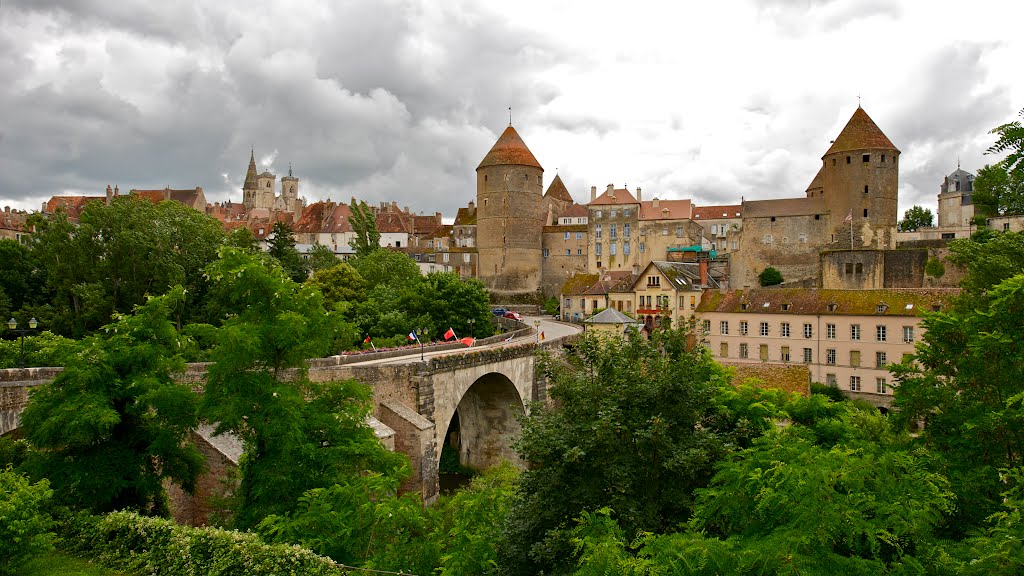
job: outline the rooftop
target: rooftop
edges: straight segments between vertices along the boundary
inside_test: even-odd
[[[742,217],[742,205],[723,205],[719,206],[707,206],[699,207],[695,206],[693,209],[693,220],[704,220],[730,218],[738,218]]]
[[[551,198],[572,203],[575,202],[557,173],[543,196],[546,198]]]
[[[866,149],[885,149],[899,151],[878,127],[866,112],[859,105],[846,125],[825,154],[826,156],[833,153]]]
[[[844,290],[789,288],[758,289],[705,292],[697,309],[700,312],[737,312],[812,315],[846,315],[907,316],[918,317],[938,309],[945,309],[953,298],[961,292],[955,288],[860,290]]]
[[[638,203],[634,196],[630,193],[628,189],[616,189],[608,190],[589,203],[590,206],[628,204],[636,204]]]
[[[543,169],[528,147],[513,127],[509,125],[477,167],[477,170],[488,166],[501,165],[524,165]]]
[[[744,217],[749,218],[784,216],[793,216],[816,215],[828,213],[822,196],[811,198],[798,198],[744,201],[742,210]]]
[[[591,324],[640,324],[636,320],[612,308],[608,308],[583,321],[584,323]]]

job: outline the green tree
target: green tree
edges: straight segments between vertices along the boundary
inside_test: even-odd
[[[325,310],[320,292],[311,286],[294,283],[279,266],[269,266],[258,257],[225,246],[219,259],[208,268],[213,293],[228,316],[216,333],[201,409],[208,421],[217,422],[217,433],[232,431],[244,441],[245,451],[240,467],[241,477],[235,521],[239,527],[250,528],[269,515],[283,515],[296,509],[298,498],[309,489],[330,487],[370,472],[396,478],[408,470],[403,456],[384,450],[365,421],[370,411],[370,390],[355,381],[315,383],[308,379],[306,359],[327,353],[339,326],[339,317]]]
[[[780,271],[773,267],[769,266],[760,273],[758,278],[760,286],[770,286],[782,284],[784,281]]]
[[[915,205],[905,212],[904,217],[898,224],[898,230],[904,232],[915,231],[919,228],[933,227],[933,215],[930,209],[924,208],[918,205]]]
[[[702,346],[687,351],[684,331],[659,332],[653,344],[634,335],[627,340],[585,338],[573,351],[565,366],[548,361],[542,370],[551,383],[550,394],[557,408],[536,405],[522,422],[522,435],[516,449],[531,464],[522,479],[499,542],[500,563],[509,574],[561,573],[573,563],[571,538],[572,519],[583,511],[611,507],[629,542],[641,532],[672,531],[689,518],[694,503],[693,491],[708,484],[715,465],[739,439],[737,433],[738,411],[726,408],[727,375]],[[764,418],[749,429],[764,429],[771,421]]]
[[[43,287],[43,278],[33,258],[31,251],[28,246],[12,239],[0,239],[0,294],[5,294],[9,300],[9,312],[19,310],[27,304],[37,300]],[[2,317],[5,322],[9,317],[6,312]]]
[[[326,307],[331,310],[340,302],[363,302],[367,296],[365,282],[357,270],[347,263],[337,263],[333,267],[316,270],[307,283],[319,289],[323,296]]]
[[[196,422],[197,397],[189,385],[176,383],[172,377],[186,369],[180,353],[192,344],[176,330],[170,318],[185,302],[184,290],[178,286],[165,296],[152,297],[132,315],[119,315],[103,332],[84,340],[78,353],[68,357],[65,369],[50,383],[35,389],[21,419],[25,437],[36,448],[26,465],[35,476],[49,479],[60,501],[98,513],[130,507],[151,515],[167,513],[163,480],[170,479],[190,491],[203,464],[201,455],[187,439]]]
[[[980,169],[974,181],[974,191],[972,199],[980,216],[991,217],[1009,215],[1024,214],[1024,167],[1018,170],[1008,170],[1002,162],[991,166],[986,166]]]
[[[320,244],[316,244],[310,250],[307,255],[308,259],[308,266],[311,272],[315,272],[336,266],[341,262],[338,258],[327,246]]]
[[[53,548],[54,535],[50,531],[54,523],[47,510],[53,493],[45,479],[33,484],[25,476],[14,471],[9,467],[0,471],[0,542],[0,575],[15,575],[26,561]]]
[[[309,272],[309,267],[306,261],[295,247],[296,242],[291,227],[286,223],[279,221],[274,223],[271,236],[268,241],[268,252],[271,257],[275,258],[291,279],[296,282],[301,282],[308,278]]]
[[[1024,496],[1024,468],[1002,470],[1000,474],[1002,482],[1010,487],[1002,494],[1002,509],[988,518],[989,524],[984,533],[971,539],[972,553],[971,561],[967,563],[965,573],[980,576],[1014,576],[1024,573]]]
[[[919,440],[943,459],[944,472],[951,481],[958,500],[957,515],[950,525],[954,533],[980,526],[983,519],[997,510],[1000,498],[999,469],[1024,466],[1024,365],[1019,361],[1024,353],[1024,326],[1019,319],[1024,306],[1024,274],[1019,274],[1003,281],[981,298],[968,300],[972,305],[929,315],[923,321],[925,333],[914,354],[892,370],[896,380],[893,403],[902,419],[910,423],[922,420],[926,423]]]
[[[486,337],[494,334],[494,326],[491,320],[493,316],[489,307],[489,296],[482,282],[476,279],[461,279],[457,273],[434,272],[429,274],[420,282],[405,288],[399,301],[399,309],[411,318],[417,327],[427,327],[430,334],[441,336],[450,327],[460,336]]]
[[[1004,280],[1017,274],[1024,273],[1024,234],[989,231],[985,234],[977,234],[969,239],[958,239],[950,243],[950,261],[966,269],[966,273],[960,284],[968,296],[964,300],[970,307],[972,298],[985,296],[987,291]]]
[[[367,288],[371,290],[378,286],[383,285],[393,289],[400,289],[417,283],[422,277],[415,262],[404,253],[392,250],[383,249],[373,251],[369,254],[356,260],[354,265],[367,284]]]
[[[380,234],[377,228],[375,215],[372,209],[363,201],[358,202],[353,198],[350,205],[350,215],[348,219],[354,235],[349,245],[355,252],[356,259],[360,259],[380,249]]]
[[[999,136],[995,144],[987,150],[987,153],[999,153],[1008,152],[1008,156],[1000,162],[1008,171],[1024,171],[1024,125],[1019,121],[1013,121],[997,127],[990,132]],[[1024,118],[1024,108],[1018,113]]]
[[[258,242],[252,230],[244,226],[240,226],[231,230],[225,237],[225,245],[245,250],[246,251],[256,253],[259,249]]]

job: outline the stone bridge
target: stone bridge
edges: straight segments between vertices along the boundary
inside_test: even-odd
[[[439,493],[438,465],[442,449],[447,442],[458,451],[461,464],[481,471],[505,459],[520,464],[512,445],[520,430],[517,417],[525,413],[533,401],[547,401],[547,383],[535,372],[535,355],[540,348],[559,349],[564,341],[560,337],[537,345],[532,328],[515,332],[516,339],[509,343],[497,337],[480,342],[480,347],[469,348],[447,345],[435,346],[421,362],[419,350],[313,359],[309,362],[310,380],[322,382],[353,378],[370,386],[373,390],[375,427],[379,437],[388,438],[386,444],[409,456],[414,473],[403,489],[421,491],[425,502],[433,502]],[[16,430],[31,389],[52,380],[62,369],[57,368],[0,369],[0,435]],[[187,371],[178,378],[183,382],[201,382],[206,369],[206,364],[190,364]]]

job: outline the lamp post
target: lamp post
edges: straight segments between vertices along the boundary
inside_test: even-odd
[[[466,321],[469,327],[469,335],[475,337],[474,326],[475,322],[475,318],[470,318]]]
[[[421,352],[421,362],[425,361],[424,354],[424,350],[423,346],[422,337],[426,336],[428,331],[429,330],[425,327],[417,329],[417,340],[419,341]]]
[[[29,319],[29,329],[17,329],[18,322],[13,317],[7,322],[7,326],[10,331],[20,336],[20,368],[25,369],[24,350],[24,338],[25,334],[32,333],[38,325],[37,319],[33,318]]]
[[[540,339],[540,329],[541,321],[539,320],[535,320],[534,323],[536,334],[536,340],[537,344],[540,344],[541,340]]]

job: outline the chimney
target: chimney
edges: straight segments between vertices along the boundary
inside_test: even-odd
[[[119,196],[119,187],[116,185],[115,184],[114,190],[114,194],[112,194],[116,197]]]
[[[607,185],[606,192],[610,193],[610,194],[614,192],[614,184],[611,183]]]
[[[708,263],[705,259],[698,262],[699,276],[700,285],[704,287],[708,286]]]
[[[169,185],[165,187],[164,192],[164,200],[166,201],[171,199],[171,192]]]
[[[638,202],[641,202],[642,200],[641,193],[641,189],[642,188],[638,187],[636,189],[636,195],[635,195]]]
[[[107,206],[110,206],[112,199],[113,193],[112,188],[109,184],[106,188],[106,201],[105,201]]]
[[[592,186],[591,189],[591,202],[595,201],[597,196],[596,190],[597,190],[596,186]]]
[[[42,213],[46,213],[47,209],[47,203],[45,202],[42,203],[41,211]]]
[[[652,201],[652,206],[653,208],[657,208],[660,206],[660,202],[658,198],[656,196]]]

